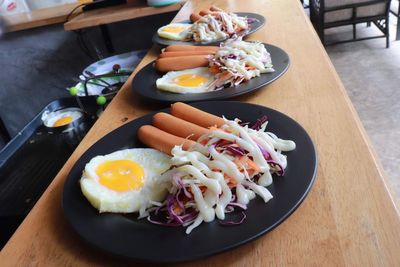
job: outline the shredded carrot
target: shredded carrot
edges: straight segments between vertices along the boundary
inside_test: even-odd
[[[200,141],[201,146],[202,145],[206,145],[209,140],[208,139],[204,139]]]
[[[175,205],[173,209],[174,213],[178,215],[183,211],[181,207],[179,205]]]
[[[230,188],[236,187],[238,183],[237,182],[236,180],[232,179],[230,179],[227,185],[228,185],[229,189]]]
[[[210,67],[209,70],[211,72],[214,74],[217,74],[221,72],[219,67],[216,65],[214,65]]]
[[[237,182],[228,182],[227,184],[230,189],[231,189],[237,186]]]
[[[219,79],[222,79],[227,78],[233,75],[228,71],[224,71],[226,72],[223,72]]]
[[[221,73],[220,77],[213,82],[209,85],[208,90],[210,90],[214,88],[217,84],[222,84],[231,77],[234,75],[229,72],[230,71],[226,71],[222,73]]]
[[[260,169],[258,165],[253,161],[249,158],[247,158],[247,163],[251,169],[253,169],[255,171],[260,172]]]
[[[256,163],[246,156],[244,155],[245,156],[237,157],[235,158],[234,163],[240,168],[243,166],[249,174],[253,174],[255,172],[260,172],[260,168],[259,167]]]
[[[247,156],[242,156],[240,157],[236,157],[234,161],[235,164],[240,168],[246,164],[243,163],[245,163]]]
[[[229,180],[229,182],[227,184],[229,188],[232,188],[237,186],[237,181],[235,180],[225,173],[224,176],[225,179]]]
[[[223,146],[226,145],[230,144],[231,142],[227,140],[224,140],[220,141],[219,145]]]

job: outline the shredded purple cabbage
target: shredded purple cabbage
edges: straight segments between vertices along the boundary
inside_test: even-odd
[[[264,115],[264,116],[259,119],[257,119],[256,123],[250,128],[257,131],[260,130],[262,125],[266,122],[268,121],[267,116]]]
[[[283,167],[277,162],[273,160],[267,160],[267,163],[270,165],[271,169],[275,170],[277,171],[275,171],[278,176],[284,176],[285,171]]]
[[[182,189],[184,193],[187,198],[192,199],[192,195],[189,193],[184,185],[180,175],[177,173],[175,173],[172,177],[172,179],[174,183],[178,188]]]
[[[244,210],[247,210],[247,206],[246,205],[235,202],[231,202],[227,205],[229,206],[242,208],[240,209]]]
[[[245,220],[247,216],[246,216],[245,212],[242,211],[241,214],[242,214],[242,218],[238,221],[237,222],[233,221],[225,221],[219,220],[219,223],[222,225],[227,226],[231,226],[238,225],[242,224]]]
[[[175,213],[173,207],[174,209],[174,203],[175,198],[173,194],[169,194],[167,198],[167,211],[169,215],[169,217],[172,221],[176,221],[177,223],[182,224],[184,223],[180,217]]]
[[[247,22],[250,24],[257,22],[259,22],[259,20],[255,18],[247,18]]]
[[[246,153],[247,152],[243,149],[239,147],[230,146],[226,146],[225,149],[235,155],[244,156]]]
[[[259,148],[262,153],[262,154],[266,160],[268,160],[272,157],[271,156],[264,148],[257,144]]]

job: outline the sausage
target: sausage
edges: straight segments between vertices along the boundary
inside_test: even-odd
[[[211,14],[211,12],[206,10],[201,10],[199,13],[200,16],[205,16],[206,15]]]
[[[193,23],[200,19],[202,17],[198,14],[194,13],[193,12],[190,16],[191,23],[192,21]]]
[[[222,9],[214,5],[211,5],[210,10],[211,11],[219,12],[224,11]]]
[[[202,135],[208,132],[207,129],[192,123],[176,117],[166,113],[161,112],[153,115],[153,125],[159,129],[174,135],[184,138],[188,138],[192,140],[197,140]]]
[[[175,71],[180,70],[190,69],[200,67],[207,67],[209,64],[209,62],[206,55],[195,55],[191,56],[171,57],[161,58],[157,59],[155,63],[155,67],[158,71],[163,72]]]
[[[172,148],[176,145],[183,145],[183,150],[187,150],[196,143],[191,140],[189,140],[170,134],[155,127],[150,125],[144,125],[139,128],[138,133],[139,140],[144,144],[150,147],[165,153],[171,155]]]
[[[202,127],[209,128],[207,127],[215,126],[219,127],[224,124],[224,121],[222,117],[219,117],[203,111],[186,104],[179,102],[178,102],[171,105],[171,114],[176,117],[180,118],[184,120],[198,125]]]
[[[212,51],[216,52],[219,48],[218,46],[200,46],[182,45],[171,45],[165,48],[166,53],[167,52],[180,51]]]
[[[215,52],[211,50],[208,51],[206,50],[202,51],[178,51],[168,52],[164,52],[159,55],[159,58],[172,57],[184,56],[199,55],[210,55],[215,54]]]
[[[219,14],[217,13],[219,12],[215,11],[201,10],[199,13],[200,16],[212,15],[214,16]]]

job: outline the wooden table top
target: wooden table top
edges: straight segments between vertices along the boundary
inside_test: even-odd
[[[81,8],[75,11],[76,15],[72,15],[70,20],[65,23],[68,15],[79,3],[72,3],[46,8],[34,10],[27,12],[3,17],[7,24],[7,31],[10,32],[28,29],[43,26],[61,23],[64,23],[64,30],[74,30],[122,21],[169,12],[178,11],[184,3],[183,1],[170,5],[162,7],[153,7],[146,5],[146,0],[129,0],[129,4],[124,4],[83,12],[81,12]]]
[[[299,1],[261,0],[233,1],[229,0],[198,1],[194,0],[187,3],[178,15],[178,20],[186,18],[191,11],[205,9],[213,3],[227,10],[260,13],[268,19],[266,25],[248,39],[258,40],[281,47],[288,53],[291,59],[291,65],[287,73],[272,84],[254,93],[236,98],[241,101],[267,106],[285,113],[299,122],[308,132],[316,145],[319,161],[316,181],[309,195],[298,209],[276,229],[256,240],[231,251],[188,264],[195,266],[285,266],[289,265],[312,266],[400,266],[400,218],[386,186],[383,173],[358,117],[334,68],[303,10]],[[131,82],[134,73],[81,143],[2,251],[0,255],[1,266],[64,266],[123,265],[127,263],[85,245],[70,228],[65,219],[61,207],[61,199],[64,182],[72,166],[86,149],[107,133],[125,123],[160,107],[156,106],[145,106],[132,97]],[[139,65],[138,70],[154,58],[159,51],[154,47]]]
[[[102,25],[147,16],[170,12],[179,10],[182,6],[184,2],[180,2],[166,6],[160,7],[156,7],[148,6],[145,0],[129,0],[129,4],[125,4],[98,9],[84,12],[74,17],[64,24],[64,29],[67,31]]]
[[[64,23],[68,15],[75,7],[79,5],[78,3],[68,3],[70,4],[65,4],[48,8],[38,9],[28,12],[11,15],[5,16],[3,17],[7,24],[7,31],[10,32],[28,29],[43,26],[55,24],[60,23]]]

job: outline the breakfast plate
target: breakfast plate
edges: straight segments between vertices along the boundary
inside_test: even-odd
[[[270,54],[273,65],[275,71],[270,73],[264,73],[257,77],[251,79],[234,87],[224,88],[220,90],[202,93],[190,93],[182,94],[174,93],[158,90],[156,87],[156,80],[162,77],[164,75],[156,71],[154,67],[154,62],[150,63],[140,70],[135,76],[132,82],[132,87],[133,93],[145,99],[157,102],[163,102],[170,103],[178,101],[183,102],[189,102],[226,99],[246,94],[261,88],[261,87],[271,83],[283,75],[288,69],[290,62],[288,54],[282,49],[273,45],[268,44],[264,44],[265,47]]]
[[[138,51],[134,51],[112,56],[107,58],[102,59],[91,64],[84,69],[82,73],[79,77],[80,82],[75,85],[77,89],[77,96],[86,96],[85,90],[84,81],[94,76],[104,76],[100,78],[91,79],[86,85],[87,93],[89,95],[101,95],[104,90],[107,86],[111,86],[125,83],[130,73],[134,70],[137,65],[144,56],[147,51],[143,50]],[[128,75],[122,76],[113,76],[113,66],[119,65],[120,69],[117,71],[122,72],[126,72]]]
[[[222,42],[226,40],[227,39],[216,40],[218,41],[204,42],[186,41],[182,41],[172,40],[160,37],[157,32],[153,35],[152,39],[153,43],[163,46],[174,45],[218,45]],[[253,22],[249,24],[250,26],[249,30],[239,35],[238,37],[242,37],[244,38],[252,33],[253,33],[262,27],[265,23],[265,18],[261,15],[255,13],[243,12],[235,12],[235,14],[241,17],[246,17],[253,20]],[[185,23],[189,24],[191,22],[189,21],[178,22],[180,23]]]
[[[81,238],[90,244],[106,252],[132,260],[152,262],[180,262],[203,258],[235,248],[257,238],[273,229],[290,216],[306,197],[312,186],[315,178],[317,162],[315,149],[313,143],[307,133],[296,121],[277,111],[258,105],[229,101],[196,102],[193,106],[210,113],[229,118],[239,118],[243,121],[253,123],[265,114],[269,119],[268,129],[283,138],[293,140],[296,144],[296,149],[286,154],[289,164],[283,177],[274,177],[274,183],[267,187],[274,197],[266,204],[258,197],[251,201],[246,212],[247,220],[239,226],[222,226],[216,221],[202,224],[187,236],[183,227],[169,227],[152,224],[145,219],[137,220],[137,213],[128,215],[108,213],[100,214],[85,198],[80,189],[79,182],[84,167],[93,157],[110,153],[120,149],[145,147],[138,139],[137,130],[140,126],[151,123],[153,114],[149,114],[128,123],[113,131],[98,141],[84,153],[72,168],[65,183],[62,200],[63,211],[66,219]]]

